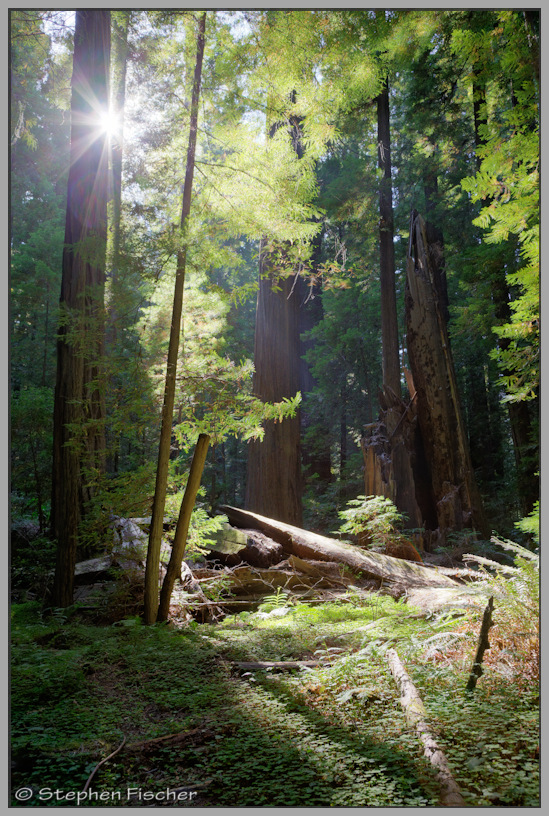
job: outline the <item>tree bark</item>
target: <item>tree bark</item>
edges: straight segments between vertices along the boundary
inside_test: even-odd
[[[253,390],[255,395],[266,402],[277,402],[294,395],[299,391],[301,367],[299,278],[280,276],[266,247],[266,242],[262,241],[260,249],[259,282],[255,329]],[[285,419],[280,423],[270,421],[265,424],[263,440],[252,440],[248,446],[248,460],[245,504],[248,509],[258,512],[268,512],[275,518],[299,525],[302,518],[301,416],[299,409],[295,417]],[[289,116],[287,131],[297,158],[303,157],[301,122],[296,116]],[[284,123],[274,122],[270,129],[271,138]],[[295,101],[295,94],[291,93],[291,101]]]
[[[112,47],[111,62],[112,66],[111,111],[116,123],[115,131],[112,135],[110,144],[112,171],[112,197],[109,209],[109,232],[107,250],[107,276],[110,280],[111,295],[109,305],[107,334],[111,343],[116,343],[117,327],[117,285],[119,277],[121,238],[122,171],[123,153],[123,132],[128,46],[128,33],[131,10],[119,10],[112,12]]]
[[[299,302],[291,277],[279,280],[279,291],[273,291],[274,277],[270,270],[270,259],[263,245],[260,258],[260,278],[256,317],[253,390],[256,396],[267,402],[277,402],[289,397],[294,397],[299,388]],[[258,512],[267,512],[278,520],[299,524],[302,518],[301,494],[302,490],[300,429],[300,412],[293,418],[286,418],[281,422],[267,421],[263,441],[253,440],[249,443],[246,500],[246,508]]]
[[[346,542],[342,542],[254,513],[223,505],[221,509],[235,525],[243,527],[253,527],[260,530],[282,544],[286,552],[299,558],[333,562],[345,564],[354,572],[395,583],[411,586],[456,586],[455,582],[435,569],[377,553],[361,549]]]
[[[100,365],[103,355],[103,323],[108,179],[108,165],[105,133],[100,129],[97,108],[107,110],[110,43],[110,12],[106,10],[76,10],[71,107],[71,149],[61,287],[54,414],[53,475],[51,525],[58,542],[52,603],[64,608],[73,602],[73,584],[79,526],[84,502],[91,496],[91,483],[104,464],[104,395],[102,390]]]
[[[463,421],[447,330],[440,306],[435,280],[436,271],[430,254],[424,221],[413,212],[410,227],[410,243],[407,266],[406,305],[408,352],[417,398],[418,422],[422,438],[440,532],[471,527],[480,531],[486,537],[490,534],[483,515],[482,505],[471,464],[468,443]]]
[[[210,436],[200,433],[195,449],[177,523],[171,554],[161,591],[157,620],[164,621],[168,619],[170,601],[175,581],[181,574],[181,567],[184,555],[191,516],[199,488],[210,441]]]
[[[180,226],[181,234],[181,246],[178,251],[172,316],[166,374],[155,488],[145,576],[144,610],[146,623],[150,624],[156,621],[159,600],[158,591],[158,575],[164,511],[168,478],[172,425],[174,409],[177,363],[179,348],[186,265],[187,241],[187,223],[190,212],[197,133],[198,112],[205,39],[206,11],[200,18],[198,29],[196,59],[192,93],[188,147]]]

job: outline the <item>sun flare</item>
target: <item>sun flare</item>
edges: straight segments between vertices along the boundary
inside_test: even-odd
[[[99,125],[101,132],[106,134],[109,139],[117,135],[120,128],[119,116],[111,111],[102,111],[99,115]]]

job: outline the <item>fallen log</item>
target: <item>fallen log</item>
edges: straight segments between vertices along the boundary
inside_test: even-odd
[[[209,546],[208,560],[215,560],[230,568],[242,563],[261,568],[268,568],[278,563],[284,559],[283,547],[257,530],[237,530],[226,523],[216,537],[216,543]]]
[[[290,566],[297,571],[318,579],[329,579],[332,584],[339,586],[347,586],[353,583],[353,575],[342,576],[342,565],[334,562],[321,562],[302,559],[292,554],[289,559]]]
[[[433,567],[428,567],[371,551],[365,551],[347,542],[343,542],[304,530],[254,513],[229,506],[225,506],[220,509],[227,515],[232,524],[241,527],[253,527],[265,533],[281,544],[286,552],[299,558],[333,562],[347,565],[355,573],[360,573],[366,577],[375,577],[381,580],[406,586],[456,586],[456,582]]]
[[[436,771],[436,775],[441,789],[440,803],[444,806],[464,807],[465,803],[458,786],[453,777],[444,754],[434,738],[426,721],[427,713],[425,707],[417,690],[402,664],[397,653],[394,649],[388,649],[386,655],[391,672],[399,689],[401,696],[400,702],[409,725],[415,728],[424,746],[424,754]]]

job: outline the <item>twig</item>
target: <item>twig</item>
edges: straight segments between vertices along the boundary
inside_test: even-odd
[[[105,758],[98,763],[92,771],[87,780],[82,791],[83,793],[86,792],[95,774],[101,765],[102,765],[117,754],[122,748],[126,742],[126,737],[124,736],[122,741],[118,748],[114,750],[114,751]]]

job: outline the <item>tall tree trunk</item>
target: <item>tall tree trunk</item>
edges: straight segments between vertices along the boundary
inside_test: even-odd
[[[253,390],[256,396],[267,402],[277,402],[289,397],[294,397],[300,386],[300,316],[299,281],[289,277],[279,278],[263,241],[260,250],[259,274],[260,278],[256,312]],[[248,510],[265,513],[278,520],[294,524],[302,523],[301,417],[299,410],[294,418],[286,418],[281,422],[268,421],[265,425],[263,441],[253,440],[249,443],[245,505]],[[299,159],[303,156],[300,121],[292,116],[288,130],[292,145]],[[270,137],[283,125],[277,121],[271,128]]]
[[[108,108],[108,79],[110,44],[110,12],[106,10],[76,10],[71,107],[71,161],[69,170],[67,208],[60,303],[60,324],[57,347],[57,372],[54,409],[53,479],[51,521],[58,543],[53,595],[53,604],[63,608],[73,602],[73,583],[79,525],[84,501],[90,496],[90,479],[103,467],[104,447],[104,404],[100,381],[100,364],[103,354],[103,337],[104,281],[108,182],[108,161],[105,135],[98,123],[98,109]]]
[[[253,390],[255,395],[267,402],[276,402],[295,395],[300,386],[299,302],[292,277],[280,280],[276,292],[273,288],[274,279],[270,269],[270,259],[263,246],[260,255],[260,279],[256,315]],[[246,509],[260,513],[268,512],[272,518],[299,525],[302,520],[301,494],[302,490],[300,430],[300,414],[281,422],[267,421],[263,441],[253,440],[249,443],[246,496]]]
[[[180,227],[181,231],[181,247],[178,251],[173,305],[166,374],[161,430],[159,445],[156,480],[146,565],[144,603],[145,622],[149,624],[156,622],[159,600],[158,588],[161,541],[168,475],[175,396],[177,361],[179,350],[184,287],[186,266],[188,217],[190,213],[196,143],[199,101],[205,38],[206,11],[200,17],[197,39],[197,51],[191,103],[190,126]]]
[[[125,100],[128,45],[128,32],[131,14],[131,10],[118,10],[112,12],[112,32],[111,75],[112,79],[111,96],[111,115],[115,123],[114,131],[111,137],[112,195],[109,210],[109,230],[107,252],[107,276],[110,281],[110,299],[108,313],[107,335],[110,342],[115,344],[117,324],[117,286],[119,275],[121,236],[122,171],[123,155],[123,124]]]
[[[169,613],[169,607],[175,581],[181,574],[181,568],[186,546],[187,537],[192,513],[200,485],[210,441],[209,434],[200,434],[196,445],[190,470],[187,484],[182,501],[174,538],[170,559],[164,579],[160,595],[160,599],[157,617],[157,621],[167,621]]]
[[[106,276],[107,280],[106,339],[107,356],[111,361],[108,372],[111,393],[115,394],[120,386],[114,361],[116,355],[119,324],[120,303],[123,296],[123,281],[121,245],[122,215],[123,132],[128,50],[128,32],[132,12],[126,9],[113,11],[111,15],[111,77],[110,114],[113,125],[110,135],[110,156],[111,162],[110,185],[110,198],[108,208],[108,231]],[[107,440],[108,457],[107,466],[109,472],[118,473],[118,467],[121,432],[115,422],[110,428],[110,436]]]
[[[406,292],[406,310],[408,334],[408,351],[417,398],[417,415],[430,476],[432,493],[436,506],[438,526],[441,532],[472,526],[485,536],[489,535],[470,459],[469,447],[461,412],[460,403],[447,330],[438,299],[432,255],[429,251],[425,225],[421,217],[414,212],[411,217]]]
[[[380,184],[379,199],[380,218],[379,222],[381,303],[382,351],[383,387],[390,388],[397,397],[401,394],[397,311],[396,306],[393,213],[392,200],[390,117],[388,81],[386,78],[382,92],[377,99],[378,151],[378,165],[384,174]]]

